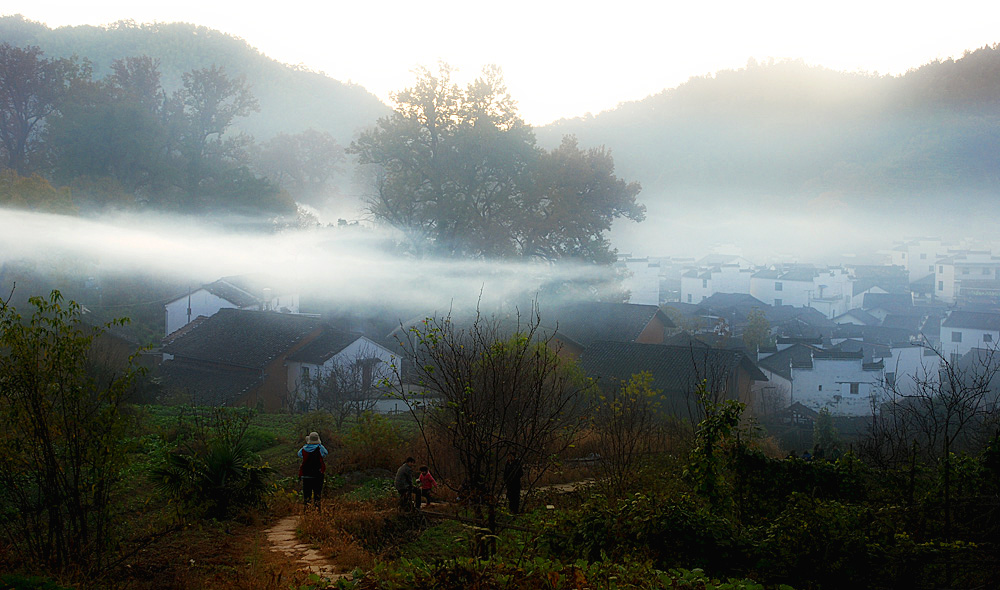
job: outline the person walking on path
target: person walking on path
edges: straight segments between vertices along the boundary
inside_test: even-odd
[[[437,485],[436,481],[430,473],[427,466],[421,466],[419,470],[420,472],[417,478],[419,482],[419,495],[417,499],[417,505],[419,509],[423,503],[423,499],[427,499],[427,504],[429,507],[432,503],[431,496],[431,489]]]
[[[326,466],[324,458],[328,453],[327,449],[322,445],[319,434],[313,431],[306,438],[306,444],[298,451],[298,455],[302,460],[299,470],[299,476],[302,483],[304,509],[308,507],[311,500],[317,509],[319,509]]]
[[[510,512],[515,515],[519,513],[521,489],[521,481],[523,477],[523,467],[520,459],[516,458],[513,454],[509,454],[504,467],[503,476]]]
[[[412,509],[414,506],[412,499],[416,488],[413,483],[415,478],[414,468],[415,460],[413,457],[408,457],[398,469],[395,476],[394,485],[400,496],[399,505],[401,509],[406,510]]]

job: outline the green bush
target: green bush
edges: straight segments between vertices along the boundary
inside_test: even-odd
[[[272,432],[263,428],[255,426],[251,426],[247,430],[243,437],[243,441],[246,445],[249,452],[253,453],[257,453],[265,449],[275,446],[278,442],[277,436]]]
[[[343,499],[351,501],[376,501],[396,497],[398,492],[394,489],[393,480],[380,478],[372,478],[364,481],[356,488],[344,494]]]
[[[702,590],[763,590],[765,586],[748,579],[714,579],[699,569],[674,569],[667,571],[652,567],[648,562],[634,560],[566,563],[540,558],[517,561],[505,560],[480,560],[469,558],[442,561],[430,564],[423,561],[402,559],[392,564],[381,564],[354,581],[354,587],[365,590],[464,590],[468,588],[507,590],[574,590],[592,588],[647,590],[671,589]],[[788,586],[782,586],[778,590],[793,590]]]
[[[594,496],[577,510],[565,512],[546,528],[557,533],[544,536],[546,545],[559,556],[592,561],[604,558],[619,559],[640,554],[660,568],[684,567],[701,567],[713,572],[738,571],[747,562],[745,542],[732,522],[714,514],[708,506],[691,499],[677,501],[660,499],[639,493],[610,505],[603,496]],[[562,530],[570,533],[563,537]]]
[[[14,574],[5,574],[0,576],[0,590],[71,590],[46,578],[36,577],[30,577]]]
[[[304,443],[307,435],[312,432],[317,432],[325,445],[331,445],[335,439],[335,435],[338,431],[335,419],[330,412],[321,410],[316,410],[303,415],[297,422],[294,430],[291,434],[291,439],[295,444],[300,445]]]
[[[343,470],[361,470],[379,468],[394,471],[400,463],[400,451],[404,442],[396,426],[382,415],[365,413],[343,438],[342,466]]]
[[[168,456],[166,464],[152,470],[151,475],[157,489],[178,503],[182,512],[212,518],[229,518],[242,509],[261,505],[270,489],[267,482],[274,470],[267,466],[255,466],[257,459],[244,442],[216,438],[203,447],[187,447]]]
[[[760,531],[764,532],[758,546],[760,556],[757,567],[767,579],[776,580],[812,581],[831,588],[862,587],[878,586],[889,581],[881,579],[891,549],[895,543],[895,523],[899,521],[899,510],[891,507],[877,509],[866,506],[844,504],[836,501],[817,499],[804,494],[797,493],[792,495],[784,511]]]

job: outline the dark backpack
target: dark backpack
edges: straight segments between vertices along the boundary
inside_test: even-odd
[[[302,477],[320,477],[323,473],[324,462],[319,448],[312,451],[303,451],[303,462],[301,468]]]

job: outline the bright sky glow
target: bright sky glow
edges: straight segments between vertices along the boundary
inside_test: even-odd
[[[764,1],[681,2],[666,0],[621,0],[609,4],[541,0],[486,3],[451,0],[433,2],[340,0],[287,2],[176,0],[170,2],[5,0],[1,14],[20,14],[53,27],[84,24],[99,25],[127,19],[143,22],[185,21],[214,28],[242,38],[276,60],[323,71],[336,79],[359,83],[388,103],[389,93],[411,84],[414,66],[433,66],[440,58],[459,68],[459,80],[471,79],[485,63],[499,63],[524,119],[535,125],[609,109],[624,101],[637,100],[679,84],[691,77],[744,66],[748,59],[793,58],[839,70],[897,74],[937,58],[959,57],[964,50],[1000,42],[1000,2],[957,0],[946,5],[921,1],[846,0],[841,2]]]

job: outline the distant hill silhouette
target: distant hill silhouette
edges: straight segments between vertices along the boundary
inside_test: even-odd
[[[1000,45],[967,52],[961,59],[932,62],[898,77],[837,72],[796,61],[758,64],[692,79],[680,86],[591,117],[561,120],[535,131],[542,146],[555,145],[563,134],[575,134],[583,145],[605,145],[612,149],[620,176],[643,183],[640,199],[652,206],[697,194],[700,203],[713,204],[738,196],[754,197],[765,203],[791,205],[825,197],[848,203],[885,203],[897,197],[939,196],[963,203],[1000,202]]]
[[[74,54],[92,61],[95,77],[102,77],[108,73],[113,60],[130,56],[147,55],[159,60],[165,89],[169,92],[179,87],[183,72],[216,64],[225,67],[229,74],[245,75],[261,105],[261,112],[239,123],[242,129],[263,140],[280,132],[297,133],[309,128],[330,132],[339,142],[346,145],[357,131],[374,123],[378,118],[391,110],[361,86],[342,83],[323,74],[286,65],[267,57],[241,39],[204,27],[184,23],[140,24],[124,21],[107,27],[77,26],[52,29],[43,24],[27,20],[20,16],[0,17],[0,40],[19,46],[36,45],[49,57],[68,57]]]

